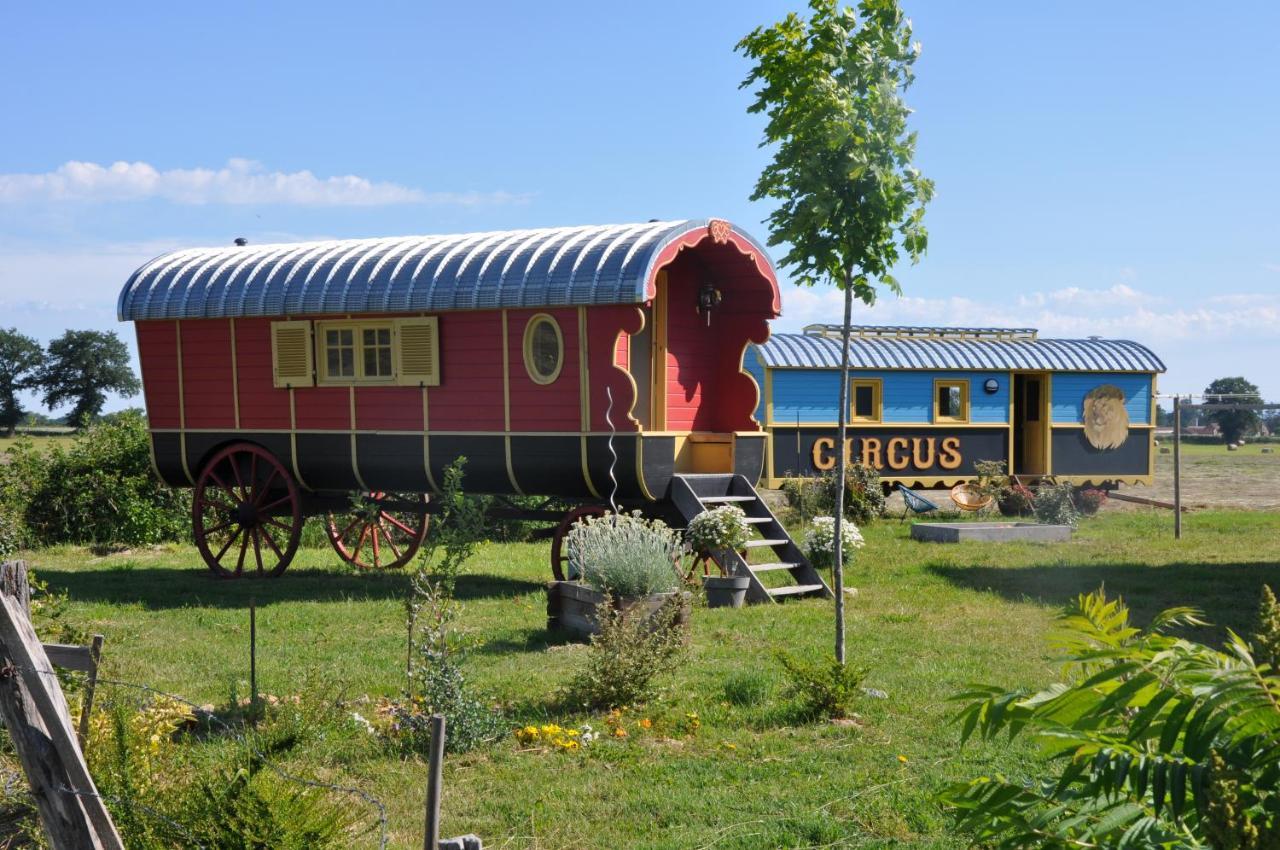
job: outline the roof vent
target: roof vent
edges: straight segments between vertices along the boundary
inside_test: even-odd
[[[1102,337],[1098,335],[1090,335],[1089,334],[1088,339],[1092,341],[1097,341],[1102,339]]]
[[[236,237],[234,240],[234,245],[238,247],[244,247],[249,243],[245,237]]]

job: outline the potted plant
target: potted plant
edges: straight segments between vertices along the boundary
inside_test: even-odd
[[[582,637],[598,632],[597,609],[606,600],[626,616],[639,616],[648,619],[675,595],[682,596],[680,622],[687,622],[688,594],[680,592],[679,560],[684,550],[681,535],[659,520],[646,520],[637,512],[633,514],[608,514],[580,519],[565,537],[569,574],[579,576],[576,581],[553,582],[548,585],[548,628],[565,630]]]
[[[720,567],[720,576],[705,575],[703,581],[708,607],[742,607],[750,580],[749,576],[734,574],[723,565],[736,563],[728,554],[742,549],[750,536],[751,529],[743,511],[735,505],[725,505],[696,515],[690,523],[685,534],[686,543],[697,559],[705,564],[714,560]]]
[[[803,546],[811,563],[817,569],[834,567],[835,522],[833,517],[823,516],[812,519],[805,534]],[[857,526],[847,520],[841,523],[842,559],[846,565],[852,560],[854,550],[864,547],[864,540]]]
[[[1026,517],[1034,513],[1034,493],[1027,487],[1020,483],[1011,485],[1002,491],[998,498],[998,506],[1002,515],[1008,517]]]

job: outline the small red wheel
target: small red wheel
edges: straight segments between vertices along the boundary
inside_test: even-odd
[[[353,511],[340,515],[328,514],[326,526],[329,539],[334,549],[344,561],[360,569],[393,569],[405,566],[417,552],[428,531],[427,498],[426,494],[390,494],[381,491],[357,495],[353,500]],[[392,500],[402,502],[417,498],[419,509],[383,509],[382,502]]]
[[[193,498],[193,534],[195,543],[206,563],[217,576],[227,578],[242,576],[250,553],[258,575],[278,576],[287,568],[298,547],[303,523],[300,494],[297,485],[284,467],[270,452],[255,444],[237,443],[222,449],[206,464],[197,481]]]
[[[568,511],[556,529],[553,539],[551,551],[551,569],[556,581],[565,581],[568,556],[564,546],[565,538],[573,525],[583,518],[603,516],[608,512],[604,506],[596,505],[582,505]]]

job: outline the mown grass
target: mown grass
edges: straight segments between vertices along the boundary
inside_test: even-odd
[[[692,647],[660,702],[625,714],[629,735],[574,754],[524,751],[513,738],[448,761],[444,807],[446,834],[475,831],[499,848],[582,848],[963,847],[931,796],[945,782],[996,770],[1016,774],[1035,753],[1004,742],[960,748],[948,698],[972,681],[1027,687],[1048,683],[1055,671],[1048,640],[1054,613],[1073,596],[1102,586],[1127,598],[1140,622],[1168,604],[1195,604],[1217,625],[1206,637],[1217,640],[1225,627],[1248,631],[1262,582],[1280,583],[1276,547],[1280,513],[1202,512],[1187,516],[1183,541],[1174,541],[1168,512],[1107,510],[1065,544],[929,545],[908,540],[909,525],[887,520],[866,529],[867,545],[847,578],[859,593],[848,601],[849,658],[871,670],[866,684],[888,692],[888,700],[866,699],[856,726],[806,721],[782,696],[781,672],[772,655],[779,648],[816,657],[832,650],[832,604],[817,599],[737,610],[694,610]],[[68,547],[27,554],[43,578],[71,595],[70,620],[107,636],[104,675],[182,693],[198,701],[225,703],[230,692],[248,693],[248,601],[258,601],[260,689],[276,694],[305,693],[331,700],[396,694],[402,686],[404,575],[356,575],[338,568],[328,550],[305,550],[280,581],[221,582],[210,578],[189,546],[99,556]],[[466,632],[482,643],[464,662],[471,680],[505,706],[513,725],[534,722],[604,724],[603,718],[568,707],[560,693],[585,651],[545,632],[546,544],[485,544],[459,584]],[[420,846],[425,769],[420,761],[395,755],[336,720],[309,732],[286,757],[296,769],[360,787],[388,803],[395,847]]]

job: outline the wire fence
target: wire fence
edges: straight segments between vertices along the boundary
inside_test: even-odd
[[[284,781],[303,787],[341,794],[360,800],[376,813],[378,824],[378,850],[386,850],[389,838],[387,806],[377,797],[359,788],[312,779],[295,774],[282,767],[259,748],[242,730],[240,725],[222,718],[183,696],[149,685],[99,676],[96,681],[98,686],[113,686],[171,700],[192,709],[195,717],[225,731],[230,738],[240,743],[258,763]],[[134,799],[123,799],[115,795],[80,791],[64,786],[56,790],[78,797],[93,796],[106,802],[142,812],[175,832],[183,841],[192,842],[183,846],[207,850],[201,839],[181,824],[161,812]],[[30,795],[30,791],[18,788],[27,781],[23,772],[2,770],[0,774],[4,781],[3,794],[5,798]],[[14,671],[22,674],[50,676],[59,682],[59,674],[56,670],[13,667]]]

